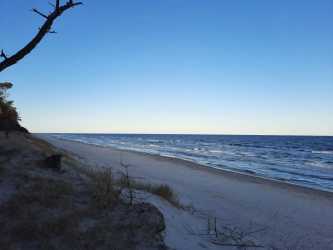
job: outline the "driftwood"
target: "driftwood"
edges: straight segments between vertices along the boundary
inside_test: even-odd
[[[0,58],[4,59],[0,64],[0,72],[11,66],[15,64],[22,59],[32,51],[42,40],[48,33],[57,33],[51,30],[53,24],[56,19],[62,15],[65,11],[69,9],[83,4],[82,2],[75,2],[72,0],[67,1],[65,4],[61,5],[60,0],[56,0],[56,4],[51,4],[54,9],[51,13],[45,14],[38,10],[34,8],[32,11],[45,19],[44,24],[40,28],[38,32],[32,40],[24,47],[12,56],[8,56],[2,49],[0,54]]]
[[[60,171],[62,166],[61,165],[62,155],[58,154],[54,155],[52,155],[48,157],[44,160],[44,166],[47,168],[55,170]]]

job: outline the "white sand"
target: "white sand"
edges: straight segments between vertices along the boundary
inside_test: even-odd
[[[271,244],[282,249],[333,249],[333,194],[309,189],[229,172],[213,170],[191,163],[180,160],[108,148],[104,148],[80,143],[58,140],[45,135],[38,135],[56,146],[76,155],[86,162],[99,166],[110,167],[116,170],[121,170],[120,159],[125,163],[131,165],[130,173],[133,177],[140,178],[148,182],[166,183],[174,189],[178,194],[182,203],[187,204],[192,204],[197,211],[193,214],[188,211],[182,211],[172,207],[166,202],[154,197],[149,198],[164,214],[167,226],[166,235],[166,244],[175,249],[222,249],[212,244],[203,236],[190,234],[194,232],[198,234],[205,232],[207,228],[207,217],[217,217],[219,226],[229,225],[237,227],[246,232],[266,229],[252,235],[259,243],[265,245],[265,250]]]

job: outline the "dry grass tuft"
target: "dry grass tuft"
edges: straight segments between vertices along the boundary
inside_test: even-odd
[[[99,208],[103,208],[103,209],[112,207],[118,203],[120,198],[120,190],[116,188],[116,187],[113,175],[111,170],[109,169],[105,169],[107,170],[99,171],[90,171],[89,173],[89,177],[91,177],[92,183],[91,181],[91,186],[93,194],[94,201],[96,202],[96,206]]]
[[[174,206],[178,208],[183,208],[183,207],[180,202],[177,195],[168,185],[164,184],[160,185],[151,185],[151,187],[150,192],[164,199]]]
[[[119,185],[123,188],[128,188],[130,187],[132,189],[144,191],[158,196],[163,199],[169,202],[169,203],[177,208],[181,208],[181,209],[185,208],[181,204],[176,193],[173,191],[171,187],[165,184],[154,184],[141,182],[126,178],[126,176],[122,176],[118,181],[118,185]]]
[[[151,187],[151,191],[152,193],[161,197],[165,199],[166,200],[171,201],[175,199],[176,198],[176,194],[174,192],[168,185],[164,184],[160,185],[154,185]]]

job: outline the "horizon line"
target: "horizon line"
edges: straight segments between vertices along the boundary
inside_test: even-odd
[[[317,135],[309,134],[311,135],[301,134],[249,134],[243,133],[245,134],[239,133],[241,134],[225,133],[194,133],[164,133],[134,132],[33,132],[30,134],[76,134],[107,135],[192,135],[213,136],[278,136],[285,137],[289,136],[298,137],[333,137],[333,133],[332,135]]]

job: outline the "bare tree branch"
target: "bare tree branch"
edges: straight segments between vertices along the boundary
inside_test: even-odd
[[[72,0],[70,0],[63,5],[60,5],[60,0],[56,0],[56,4],[53,11],[48,15],[42,13],[36,9],[32,11],[40,15],[46,19],[46,20],[33,39],[24,47],[12,56],[8,57],[5,54],[2,49],[0,57],[4,59],[0,64],[0,72],[11,66],[16,63],[22,59],[32,51],[42,40],[46,34],[50,33],[54,33],[51,28],[55,20],[60,16],[68,9],[84,4],[81,2],[75,2]]]
[[[36,8],[32,9],[32,11],[45,18],[48,19],[48,16],[42,13],[36,9],[34,9]]]
[[[4,58],[4,60],[8,59],[7,55],[5,54],[3,50],[1,50],[1,52],[0,57]]]
[[[60,6],[60,0],[56,0],[56,10],[59,10]]]

